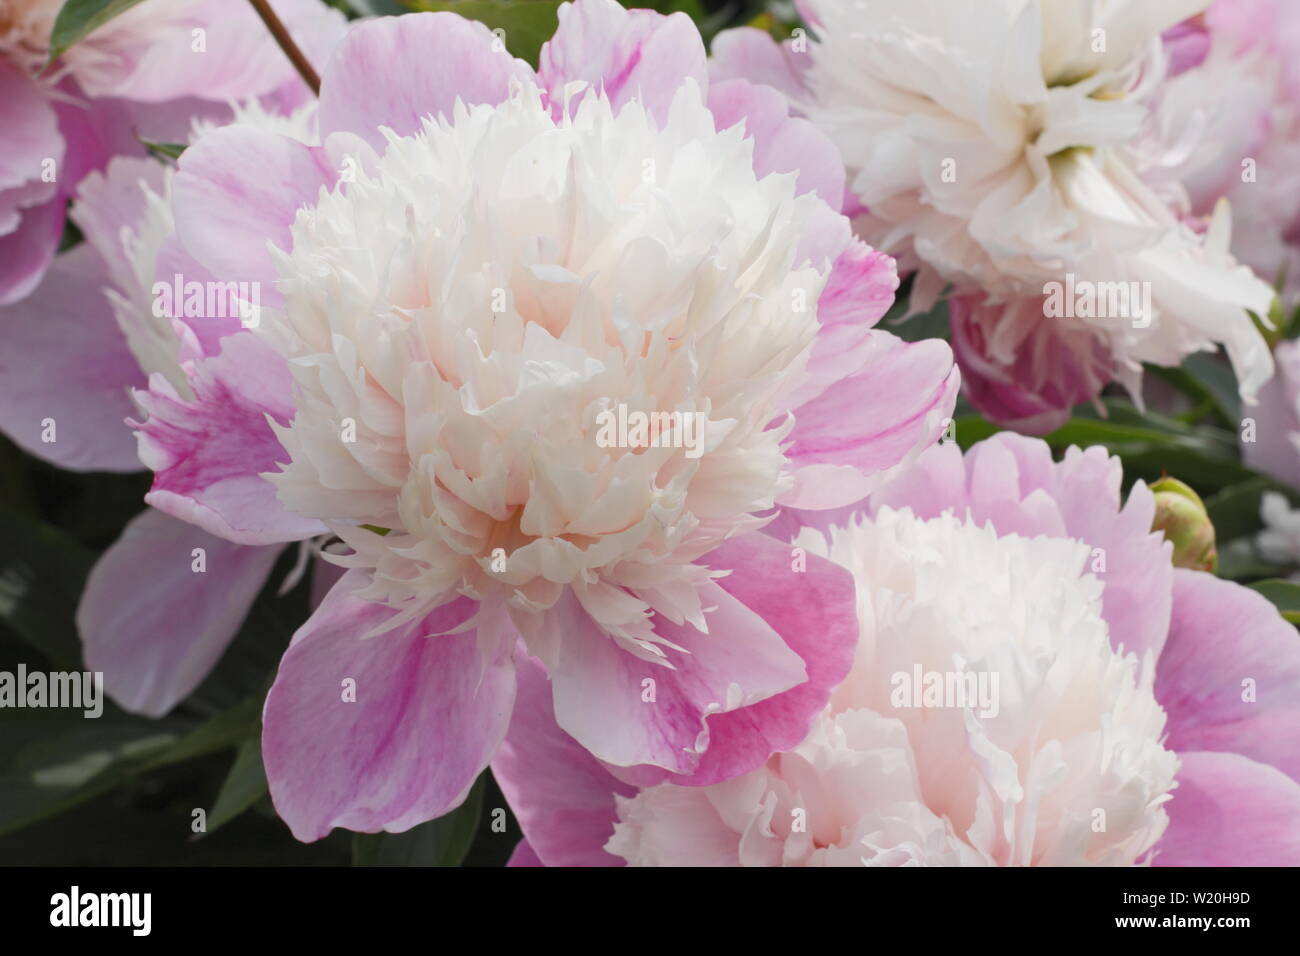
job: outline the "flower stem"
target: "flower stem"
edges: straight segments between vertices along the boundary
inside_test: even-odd
[[[277,15],[270,6],[269,0],[250,0],[252,5],[274,38],[309,88],[318,96],[320,92],[320,79]]]

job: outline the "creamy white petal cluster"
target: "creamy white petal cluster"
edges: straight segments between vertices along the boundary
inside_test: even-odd
[[[850,568],[856,580],[861,637],[853,669],[804,743],[745,776],[704,789],[663,784],[618,800],[619,822],[606,849],[634,864],[791,865],[1128,865],[1140,861],[1164,832],[1178,760],[1162,743],[1166,715],[1153,696],[1154,662],[1113,650],[1101,611],[1102,582],[1092,572],[1099,557],[1079,540],[1004,535],[948,513],[923,521],[907,510],[882,509],[875,516],[832,531],[829,549],[821,533],[805,530],[795,543]]]
[[[346,563],[375,571],[364,596],[418,615],[455,596],[504,599],[523,632],[570,587],[587,612],[632,652],[657,657],[651,610],[704,627],[697,587],[710,573],[690,563],[732,535],[756,527],[790,481],[781,444],[789,429],[782,402],[799,383],[817,327],[816,305],[831,265],[804,252],[805,238],[830,225],[845,244],[849,227],[811,194],[796,196],[794,175],[756,177],[741,126],[719,133],[693,82],[680,89],[662,125],[635,102],[615,112],[604,96],[587,95],[572,111],[550,107],[534,85],[518,85],[504,104],[458,108],[409,137],[389,136],[387,148],[297,216],[290,250],[277,258],[283,306],[266,315],[259,331],[288,359],[297,386],[297,416],[277,434],[292,460],[273,480],[288,509],[325,520],[356,551]],[[648,441],[610,441],[610,420],[657,413]]]
[[[809,47],[807,112],[837,143],[850,169],[850,189],[869,210],[854,222],[867,240],[921,268],[918,288],[922,300],[935,297],[950,282],[961,292],[984,292],[994,303],[1045,295],[1047,283],[1064,283],[1069,275],[1086,283],[1130,283],[1151,300],[1141,308],[1071,314],[1069,318],[1095,330],[1113,355],[1121,381],[1135,388],[1141,361],[1174,366],[1190,352],[1225,345],[1248,395],[1272,373],[1269,355],[1245,311],[1267,312],[1272,290],[1229,255],[1226,209],[1205,236],[1179,213],[1186,204],[1181,185],[1163,176],[1207,132],[1203,125],[1162,123],[1155,113],[1167,67],[1160,32],[1202,9],[1207,0],[1134,0],[1103,4],[1081,0],[993,0],[975,5],[923,0],[901,4],[880,0],[808,0],[818,41]]]

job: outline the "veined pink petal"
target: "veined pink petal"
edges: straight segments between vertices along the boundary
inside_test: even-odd
[[[423,618],[368,638],[362,637],[395,613],[391,608],[357,599],[352,593],[364,581],[364,572],[350,571],[292,639],[264,709],[263,752],[270,792],[277,810],[298,839],[312,842],[339,826],[362,832],[401,832],[443,814],[462,802],[505,734],[516,692],[511,640],[504,638],[485,658],[475,630],[449,636],[445,632],[468,619],[478,605],[460,597]]]
[[[1178,785],[1168,806],[1169,826],[1155,848],[1154,864],[1160,866],[1300,866],[1300,829],[1295,825],[1300,816],[1300,784],[1274,768],[1237,754],[1198,751],[1180,754]]]
[[[630,796],[636,788],[613,777],[608,770],[555,722],[550,683],[539,661],[521,657],[518,667],[518,691],[510,727],[492,762],[493,775],[519,821],[537,865],[566,866],[616,866],[623,862],[604,851],[603,846],[612,834],[616,816],[614,794]]]
[[[860,370],[867,362],[875,346],[871,331],[893,304],[899,283],[895,259],[855,239],[837,258],[817,303],[817,315],[820,327],[806,371],[807,379],[790,398],[789,406],[795,408],[821,394],[837,382]]]
[[[1157,665],[1156,697],[1168,714],[1168,745],[1179,751],[1223,751],[1236,753],[1273,766],[1300,782],[1300,650],[1295,628],[1279,616],[1275,607],[1259,593],[1202,572],[1179,569],[1174,572],[1174,602],[1169,637]]]
[[[562,103],[565,84],[582,81],[597,90],[604,90],[615,110],[636,99],[659,121],[665,121],[676,90],[688,79],[694,79],[704,91],[708,85],[705,50],[697,28],[686,14],[678,12],[666,17],[651,10],[629,10],[613,0],[578,0],[560,5],[558,30],[542,49],[538,73],[540,84],[550,92],[552,103]]]
[[[720,32],[712,41],[709,68],[710,79],[715,83],[736,79],[743,79],[774,88],[797,104],[808,96],[805,74],[812,61],[807,54],[794,52],[791,43],[778,44],[770,34],[753,27],[741,27]]]
[[[283,359],[251,333],[243,332],[224,338],[220,356],[193,362],[190,381],[195,393],[194,401],[183,400],[160,374],[152,376],[149,389],[134,394],[149,418],[136,425],[141,460],[156,473],[153,486],[145,500],[154,507],[231,541],[244,544],[270,544],[314,536],[326,530],[320,522],[293,514],[280,506],[274,487],[261,476],[288,458],[267,421],[270,417],[283,425],[293,414],[290,377]]]
[[[273,299],[276,272],[268,246],[290,249],[290,227],[300,207],[314,204],[322,187],[331,188],[338,176],[322,149],[309,147],[289,137],[244,126],[230,126],[208,132],[181,156],[173,187],[176,233],[187,251],[212,273],[228,281],[261,282],[262,303]]]
[[[563,634],[556,660],[550,667],[557,723],[599,759],[620,767],[648,764],[684,775],[696,771],[708,746],[712,716],[749,706],[803,683],[807,678],[806,665],[770,624],[718,585],[709,582],[701,591],[710,633],[704,635],[687,622],[677,626],[660,615],[654,629],[663,638],[687,652],[667,650],[673,669],[644,661],[618,646],[585,612],[570,592],[556,604],[547,623]]]
[[[616,771],[620,778],[646,787],[665,780],[684,785],[703,786],[730,779],[758,767],[775,752],[791,749],[803,739],[816,715],[823,710],[833,689],[849,671],[859,638],[854,583],[848,571],[815,555],[798,554],[769,535],[751,534],[729,541],[700,560],[708,567],[733,573],[718,580],[719,587],[742,606],[765,621],[806,664],[807,681],[752,705],[713,716],[708,723],[709,746],[690,775],[671,774],[657,767],[639,767]],[[720,629],[701,640],[729,641],[728,631]]]
[[[322,139],[337,131],[356,133],[380,153],[388,144],[380,130],[384,126],[405,137],[417,132],[427,116],[450,115],[457,99],[467,105],[499,103],[508,96],[511,79],[530,81],[535,76],[529,64],[510,55],[485,25],[445,11],[376,18],[356,24],[339,46],[322,75],[319,120]]]
[[[839,507],[862,499],[877,485],[870,479],[938,440],[954,407],[959,379],[946,343],[936,340],[906,343],[886,331],[871,331],[871,349],[863,368],[794,410],[796,424],[787,454],[796,469],[796,485],[779,503],[794,508],[821,509]]]
[[[796,173],[799,192],[813,191],[835,210],[839,210],[844,199],[845,171],[838,152],[829,139],[807,120],[790,116],[788,102],[777,90],[741,79],[733,79],[712,85],[709,90],[708,105],[715,118],[716,129],[723,130],[743,122],[746,135],[754,140],[754,169],[761,176],[776,173]]]
[[[76,615],[88,669],[103,672],[106,692],[124,709],[156,717],[163,715],[198,686],[232,641],[276,561],[282,548],[237,546],[151,508],[134,518],[92,569]]]

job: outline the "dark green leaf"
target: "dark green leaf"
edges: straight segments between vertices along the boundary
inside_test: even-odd
[[[43,655],[55,670],[75,670],[80,667],[81,653],[74,617],[80,594],[93,559],[90,552],[58,529],[0,506],[0,618],[20,637]]]
[[[260,733],[254,733],[241,745],[229,774],[223,783],[207,820],[207,833],[211,833],[250,808],[268,792],[260,745]]]

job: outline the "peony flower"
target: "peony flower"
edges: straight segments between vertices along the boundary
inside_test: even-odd
[[[65,207],[81,178],[116,154],[146,154],[138,137],[169,143],[181,137],[195,112],[221,116],[224,101],[264,96],[286,107],[301,103],[309,93],[250,6],[218,0],[176,0],[138,5],[118,15],[62,54],[51,69],[46,70],[52,30],[63,0],[0,0],[0,119],[6,131],[7,147],[0,165],[0,307],[31,294],[53,260],[63,232]],[[275,6],[296,39],[310,52],[322,55],[344,30],[344,17],[318,0],[277,0]]]
[[[1231,228],[1224,208],[1207,228],[1185,215],[1186,194],[1160,172],[1196,147],[1202,126],[1166,124],[1157,112],[1167,63],[1159,35],[1205,5],[1206,0],[1160,0],[1105,5],[1021,0],[958,7],[936,0],[904,4],[808,0],[801,8],[817,39],[799,38],[780,50],[755,30],[718,37],[714,75],[778,84],[799,110],[829,135],[845,160],[855,228],[866,241],[898,256],[903,269],[917,269],[913,309],[927,308],[948,285],[959,295],[959,354],[972,403],[996,422],[1039,432],[1064,420],[1072,403],[1095,396],[1113,376],[1138,395],[1143,362],[1174,366],[1190,353],[1224,346],[1238,374],[1243,394],[1250,398],[1272,373],[1268,350],[1245,310],[1267,313],[1272,292],[1228,253]],[[1093,298],[1073,301],[1076,287]]]
[[[1300,651],[1295,632],[1260,594],[1208,574],[1171,567],[1169,543],[1151,532],[1156,502],[1140,481],[1120,506],[1121,466],[1101,448],[1070,449],[1059,463],[1039,440],[1004,434],[977,444],[964,458],[952,444],[928,449],[913,470],[875,493],[860,512],[820,532],[805,528],[793,544],[827,556],[854,573],[861,633],[853,667],[803,741],[750,773],[707,787],[633,786],[604,771],[563,732],[547,712],[539,670],[524,671],[515,718],[492,769],[525,831],[514,865],[1134,865],[1295,865],[1300,856],[1300,763],[1288,728],[1300,706]]]
[[[770,91],[742,82],[708,84],[702,43],[689,18],[626,10],[610,0],[563,5],[558,32],[542,51],[538,73],[501,49],[487,28],[450,14],[415,14],[363,23],[349,33],[322,74],[319,148],[238,124],[209,132],[182,156],[172,192],[179,242],[216,280],[261,283],[261,322],[222,340],[222,352],[188,367],[189,395],[156,373],[141,401],[140,455],[156,472],[150,504],[236,543],[271,544],[326,528],[347,546],[335,560],[349,569],[294,638],[265,704],[263,750],[273,801],[299,839],[319,839],[333,827],[401,831],[457,805],[497,748],[513,710],[517,645],[544,661],[559,721],[598,758],[636,780],[685,779],[700,786],[750,769],[800,738],[845,669],[854,635],[851,584],[845,571],[815,557],[794,589],[783,576],[787,550],[759,530],[776,507],[833,508],[858,500],[941,433],[958,381],[943,343],[906,344],[872,327],[889,306],[897,283],[892,261],[852,239],[838,206],[843,180],[832,146]]]

